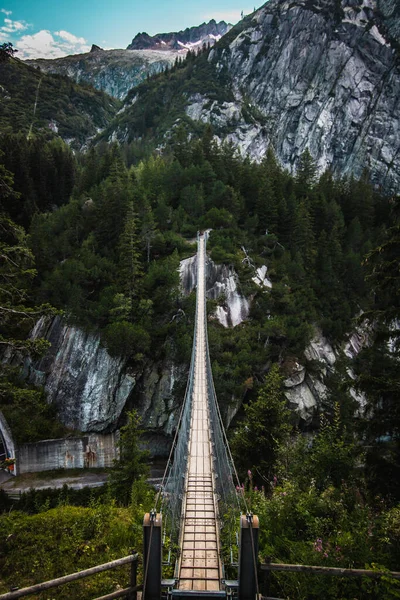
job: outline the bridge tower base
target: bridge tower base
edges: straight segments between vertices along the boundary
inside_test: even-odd
[[[258,592],[257,575],[258,551],[259,525],[258,517],[250,513],[241,516],[240,527],[239,562],[239,592],[238,594],[239,600],[255,600]]]
[[[162,515],[153,511],[144,515],[143,532],[144,545],[143,558],[143,567],[144,571],[143,584],[143,600],[161,600],[162,562]]]

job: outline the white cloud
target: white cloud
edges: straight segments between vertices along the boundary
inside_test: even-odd
[[[42,58],[52,59],[74,54],[89,52],[90,48],[86,43],[85,38],[79,38],[68,32],[62,31],[52,33],[47,30],[42,30],[32,35],[24,35],[16,42],[16,46],[19,51],[19,58],[25,59]]]
[[[72,44],[86,44],[86,40],[82,37],[79,38],[72,34],[66,31],[62,30],[54,33],[54,34]]]
[[[9,11],[3,8],[4,9],[0,9],[0,13],[1,12],[7,15],[8,16],[10,16],[12,13],[12,11]]]
[[[5,25],[1,27],[0,26],[0,31],[8,33],[16,33],[18,34],[27,29],[28,29],[29,25],[26,22],[22,21],[14,21],[8,18],[5,18],[4,21]]]

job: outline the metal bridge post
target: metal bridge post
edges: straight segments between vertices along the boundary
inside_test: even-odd
[[[130,587],[132,588],[136,588],[137,584],[137,574],[138,560],[138,556],[136,552],[132,551],[132,553],[135,558],[131,564],[130,581]],[[128,597],[128,600],[137,600],[137,591],[131,591]]]
[[[161,600],[162,560],[162,516],[154,510],[145,514],[143,526],[144,549],[143,556],[143,567],[144,571],[143,584],[143,600]]]
[[[255,600],[258,590],[257,572],[258,552],[259,522],[257,515],[248,514],[241,516],[240,525],[239,565],[239,592],[238,594],[239,600]]]

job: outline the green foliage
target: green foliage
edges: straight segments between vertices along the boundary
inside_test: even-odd
[[[5,42],[5,43],[0,44],[0,63],[8,62],[18,51],[17,49],[13,48],[13,44],[9,42]]]
[[[108,325],[104,331],[103,338],[106,348],[112,356],[135,356],[137,360],[149,351],[150,343],[150,336],[140,324],[135,324],[125,321],[118,321]]]
[[[15,442],[21,444],[46,439],[61,438],[66,432],[66,428],[57,421],[57,412],[54,406],[49,405],[42,390],[27,386],[14,370],[6,369],[0,378],[0,409],[3,413],[12,431]]]
[[[367,465],[371,489],[386,494],[394,500],[400,501],[400,409],[398,400],[400,380],[398,365],[400,350],[400,295],[399,291],[400,275],[398,259],[398,253],[400,249],[399,200],[393,204],[393,226],[388,229],[382,243],[368,254],[365,260],[368,282],[372,287],[374,302],[370,310],[362,317],[366,324],[373,323],[373,327],[370,333],[370,345],[361,352],[357,360],[357,370],[360,388],[367,394],[368,402],[364,433],[368,442]]]
[[[348,437],[336,407],[333,418],[324,422],[319,433],[311,441],[299,435],[288,443],[281,445],[278,460],[275,465],[275,474],[270,485],[258,490],[251,483],[248,500],[254,513],[258,515],[262,524],[260,544],[261,558],[291,564],[306,564],[348,568],[369,568],[374,562],[386,567],[379,567],[384,574],[389,569],[394,570],[398,556],[397,544],[398,536],[398,508],[389,508],[381,497],[372,498],[367,502],[367,490],[358,465],[359,449]],[[359,598],[367,600],[396,597],[396,582],[389,577],[375,581],[300,574],[274,574],[270,577],[268,593],[281,597],[319,598],[322,594],[327,598]]]
[[[110,476],[110,489],[114,497],[120,505],[128,505],[131,499],[132,489],[133,483],[148,474],[148,468],[147,464],[148,456],[148,452],[140,449],[140,418],[135,410],[127,413],[127,423],[120,429],[119,448],[119,457],[116,461]]]
[[[259,482],[272,480],[278,451],[281,445],[287,440],[291,428],[289,423],[290,413],[286,407],[286,401],[283,391],[283,378],[277,365],[273,365],[258,393],[257,399],[244,406],[245,417],[235,431],[231,441],[231,447],[235,460],[236,465],[243,475],[249,470],[253,473],[254,480]]]
[[[77,142],[78,147],[87,140],[88,136],[97,134],[97,129],[106,126],[117,111],[120,105],[118,101],[89,86],[81,86],[74,83],[67,77],[45,74],[19,60],[12,60],[2,64],[0,75],[0,84],[5,92],[0,105],[0,128],[2,132],[23,132],[31,137],[39,132],[49,137],[54,137],[49,127],[51,122],[56,122],[60,136],[65,139],[72,138]],[[36,111],[34,108],[37,97]]]
[[[29,287],[36,274],[34,267],[34,257],[27,245],[25,231],[4,214],[0,214],[0,230],[1,234],[0,249],[0,342],[2,346],[7,346],[24,353],[41,354],[45,348],[41,339],[37,341],[24,339],[27,333],[41,315],[55,313],[49,305],[33,306],[32,300],[29,296]]]
[[[3,210],[19,225],[23,225],[26,229],[30,225],[33,215],[37,212],[49,211],[68,202],[73,188],[77,167],[75,158],[70,148],[59,138],[49,140],[43,135],[28,139],[25,134],[2,134],[0,141],[0,161],[4,167],[13,173],[15,193],[2,198]]]
[[[23,587],[75,572],[128,555],[133,547],[139,547],[139,539],[133,524],[132,511],[128,508],[116,508],[111,505],[94,504],[89,508],[66,506],[44,511],[30,517],[18,511],[0,516],[0,592],[6,592],[13,586]],[[84,600],[115,591],[118,586],[127,587],[129,580],[129,566],[103,574],[58,588],[54,593],[61,599],[75,597]],[[46,598],[48,594],[41,594],[39,598]]]

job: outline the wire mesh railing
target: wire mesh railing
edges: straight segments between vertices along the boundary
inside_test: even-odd
[[[216,476],[216,483],[217,489],[220,499],[227,505],[232,505],[236,503],[240,512],[245,511],[247,508],[242,495],[238,477],[230,450],[218,402],[214,384],[209,348],[207,325],[207,319],[205,318],[206,361],[207,383],[208,401],[209,405],[214,464]],[[207,240],[207,235],[205,235],[205,247]],[[206,288],[204,292],[206,295]]]
[[[156,507],[163,515],[163,521],[164,537],[168,535],[170,548],[178,542],[185,482],[188,460],[188,451],[193,400],[195,361],[197,338],[197,324],[198,306],[196,301],[195,323],[190,367],[184,399],[173,443],[157,500]]]

